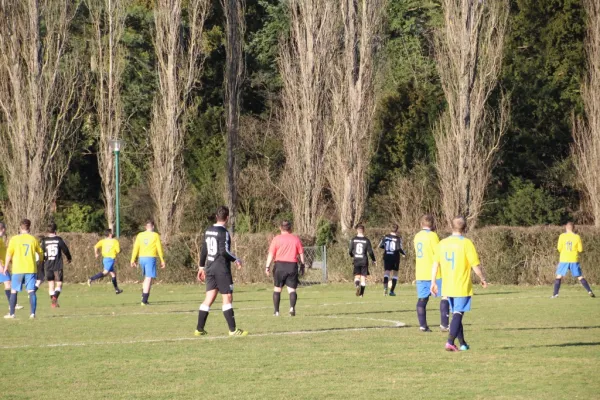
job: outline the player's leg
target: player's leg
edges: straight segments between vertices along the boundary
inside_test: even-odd
[[[462,324],[463,312],[454,311],[452,315],[452,319],[451,321],[448,339],[446,345],[446,350],[451,351],[456,351],[458,350],[455,344],[455,339],[459,336],[460,330]]]
[[[554,289],[552,298],[554,298],[558,297],[562,279],[567,273],[569,270],[569,263],[562,263],[562,262],[557,265],[556,274],[556,278],[554,284]]]
[[[366,289],[366,281],[367,273],[363,271],[360,276],[360,297],[363,297]]]
[[[273,277],[274,281],[273,296],[274,316],[279,316],[279,312],[281,296],[282,289],[284,284],[282,280],[283,276],[282,273],[283,273],[282,269],[277,264],[274,269]]]
[[[197,328],[195,332],[195,336],[202,336],[207,334],[204,328],[210,311],[210,307],[214,302],[218,293],[215,278],[211,275],[206,275],[206,293],[205,298],[202,304],[200,305],[199,310]]]
[[[56,307],[56,302],[57,300],[55,291],[54,272],[52,271],[46,271],[46,277],[45,275],[46,280],[48,283],[48,291],[51,301],[51,307],[54,308]]]
[[[436,280],[438,288],[438,296],[441,297],[440,306],[440,330],[443,332],[448,332],[449,330],[450,307],[449,304],[448,297],[443,295],[442,290],[442,278]]]
[[[88,279],[88,286],[91,286],[91,283],[97,280],[99,280],[106,276],[108,273],[109,272],[105,269],[102,270],[102,271],[92,276]]]
[[[361,288],[361,284],[360,286],[361,280],[361,267],[359,266],[354,265],[354,272],[353,270],[354,277],[354,281],[356,292],[356,296],[360,296]]]
[[[464,313],[471,310],[471,297],[450,297],[449,300],[452,311],[452,320],[450,324],[450,330],[447,342],[445,348],[449,351],[457,351],[458,349],[455,345],[455,339],[459,340],[461,350],[468,350],[468,346],[464,340],[464,329],[462,323]]]
[[[582,274],[581,268],[579,263],[571,263],[569,267],[573,277],[577,278],[580,283],[591,297],[595,297],[595,296],[589,284]]]
[[[15,318],[15,309],[17,304],[18,294],[21,290],[23,282],[25,278],[25,274],[13,274],[11,278],[11,294],[9,304],[9,313],[3,318]]]
[[[10,277],[6,277],[7,280],[4,281],[5,294],[7,299],[7,302],[10,303],[11,286],[10,281]],[[1,274],[4,275],[6,274]]]
[[[222,294],[223,307],[222,305],[223,314],[227,322],[230,336],[244,336],[248,335],[248,332],[237,328],[235,318],[233,307],[233,282],[232,277],[229,273],[225,275],[216,275],[218,291]]]
[[[39,262],[38,265],[37,270],[37,274],[35,286],[35,290],[37,291],[43,282],[45,278],[45,271],[43,262]]]
[[[297,294],[297,289],[299,282],[298,270],[297,266],[293,266],[293,269],[287,275],[285,280],[285,284],[289,295],[290,309],[290,316],[294,317],[296,312]]]
[[[398,268],[397,270],[396,268],[391,271],[391,275],[392,285],[390,291],[390,296],[395,296],[395,290],[398,280]]]
[[[383,284],[384,288],[384,296],[387,296],[388,294],[388,287],[391,270],[387,269],[387,266],[384,270]]]
[[[58,299],[62,292],[63,275],[63,271],[62,269],[60,270],[55,272],[55,289],[56,307],[60,307],[58,301]]]
[[[25,286],[29,296],[30,306],[30,318],[35,318],[36,311],[37,307],[37,294],[35,288],[36,278],[36,274],[25,274]]]
[[[117,295],[123,293],[123,290],[119,288],[117,280],[116,272],[114,270],[107,273],[110,274],[111,278],[111,281],[115,290],[115,292]]]
[[[420,330],[420,331],[425,332],[432,332],[429,328],[427,323],[426,312],[426,307],[429,300],[430,292],[431,282],[426,280],[418,280],[416,284],[418,300],[416,305],[416,309]]]
[[[152,257],[140,257],[139,262],[140,262],[140,266],[144,275],[144,278],[142,290],[142,305],[149,305],[148,301],[150,294],[152,284],[152,280],[156,278],[156,258]]]
[[[153,278],[148,276],[146,276],[143,281],[142,290],[142,305],[148,305],[149,303],[148,301],[149,299],[152,283]]]

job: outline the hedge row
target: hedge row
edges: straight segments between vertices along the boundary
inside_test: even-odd
[[[558,256],[555,246],[562,229],[558,227],[515,228],[511,227],[490,227],[473,231],[467,236],[473,239],[490,282],[500,284],[545,285],[553,282]],[[190,283],[194,282],[202,239],[202,234],[176,237],[166,248],[167,269],[159,271],[159,280],[163,282],[180,283]],[[240,234],[234,238],[233,251],[245,261],[245,269],[233,272],[236,283],[270,282],[263,272],[266,254],[270,240],[274,236],[267,234]],[[71,282],[85,282],[88,277],[102,269],[101,261],[94,258],[93,246],[101,238],[93,234],[64,233],[64,237],[73,253],[74,262],[66,267],[65,280]],[[581,257],[582,268],[589,282],[600,283],[600,231],[594,228],[582,227],[579,232],[583,238],[584,252]],[[351,261],[347,253],[347,245],[344,240],[328,246],[328,276],[330,282],[343,282],[352,280]],[[121,237],[122,255],[118,258],[117,267],[121,281],[135,282],[140,280],[139,271],[129,268],[129,259],[132,247],[132,238]],[[412,240],[415,232],[400,232],[409,255],[401,262],[400,282],[412,282],[414,278],[414,252],[412,248]],[[380,229],[370,229],[367,233],[375,247],[386,230]],[[381,279],[381,266],[372,268],[372,280],[377,281]],[[312,271],[309,280],[319,280],[320,271]],[[376,257],[381,258],[381,250],[376,250]],[[449,233],[439,233],[442,238]],[[304,244],[311,244],[307,239]]]

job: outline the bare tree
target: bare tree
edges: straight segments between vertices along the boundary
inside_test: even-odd
[[[584,0],[583,3],[587,13],[587,34],[585,44],[587,70],[582,87],[582,96],[584,104],[585,117],[574,120],[573,132],[574,142],[572,148],[576,168],[588,199],[596,227],[600,227],[600,100],[600,4],[595,0]]]
[[[444,25],[436,34],[436,57],[441,81],[448,105],[447,110],[436,127],[435,136],[437,151],[437,166],[444,213],[448,222],[456,215],[465,215],[471,227],[475,226],[483,204],[485,192],[488,185],[501,137],[506,130],[509,109],[507,100],[503,99],[497,111],[490,110],[487,104],[490,95],[496,86],[502,63],[504,41],[509,7],[508,0],[443,0]]]
[[[68,42],[69,26],[77,8],[77,2],[53,0],[0,0],[0,121],[0,162],[9,200],[4,209],[10,226],[16,228],[20,219],[26,217],[32,221],[32,229],[40,229],[48,215],[73,153],[86,95],[86,88],[76,54],[69,53]]]
[[[105,207],[105,214],[108,225],[112,230],[115,219],[115,170],[109,143],[111,139],[117,139],[121,138],[123,107],[120,94],[121,90],[121,78],[124,64],[123,49],[120,43],[124,28],[125,20],[125,0],[87,0],[94,32],[92,63],[92,71],[96,77],[95,105],[96,109],[96,133],[98,141],[98,158],[99,172],[102,182],[102,190]]]
[[[372,126],[375,109],[375,71],[378,34],[382,25],[382,17],[386,4],[386,0],[339,0],[339,14],[342,24],[343,45],[333,64],[332,79],[333,122],[332,127],[333,146],[328,156],[327,176],[331,193],[337,209],[342,232],[347,233],[362,218],[367,194],[366,174],[372,155],[373,130]]]
[[[225,46],[226,52],[225,83],[225,107],[227,138],[227,201],[230,211],[231,230],[235,232],[237,206],[237,186],[238,172],[235,154],[237,149],[239,130],[241,88],[243,80],[244,63],[243,50],[245,27],[245,0],[221,0],[226,19],[226,42]]]
[[[280,184],[282,191],[291,205],[296,232],[309,235],[315,234],[322,203],[322,194],[325,184],[325,155],[330,144],[327,135],[329,129],[331,108],[330,89],[331,62],[337,43],[335,20],[337,19],[335,2],[328,0],[292,0],[288,1],[290,24],[290,32],[289,39],[280,43],[279,67],[283,83],[281,121],[283,144],[286,157],[286,163]]]
[[[150,178],[150,190],[155,206],[155,219],[166,242],[178,229],[181,221],[183,197],[187,182],[185,174],[183,154],[187,122],[191,112],[195,109],[191,93],[197,86],[205,58],[202,45],[202,37],[205,21],[210,9],[210,0],[189,0],[187,10],[188,19],[185,34],[182,24],[182,0],[157,0],[154,13],[155,31],[154,43],[158,69],[158,90],[154,100],[152,121],[150,133],[153,156]]]

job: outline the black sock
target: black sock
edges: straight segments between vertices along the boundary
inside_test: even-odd
[[[558,295],[560,289],[561,283],[561,279],[556,279],[554,283],[554,290],[553,294],[554,296]]]
[[[389,278],[388,276],[384,276],[383,281],[384,290],[385,289],[389,288],[388,287]]]
[[[197,330],[200,331],[204,330],[205,325],[209,314],[209,309],[205,310],[201,309],[203,308],[202,305],[199,311],[198,318]]]
[[[449,302],[447,299],[443,299],[440,303],[440,322],[443,327],[448,327],[449,325]]]
[[[466,345],[466,342],[464,338],[464,331],[462,322],[462,318],[461,317],[461,322],[459,330],[457,337],[459,341],[460,345]]]
[[[588,283],[585,278],[582,278],[580,281],[580,282],[584,288],[585,288],[588,293],[592,291]]]
[[[416,307],[418,319],[420,327],[425,328],[427,327],[426,310],[426,308],[429,298],[419,298]]]
[[[98,273],[90,278],[91,281],[97,280],[103,278],[104,276],[105,275],[101,272]]]
[[[279,311],[281,292],[275,292],[274,290],[273,294],[273,298],[274,312],[276,313],[280,312]]]
[[[361,285],[360,288],[360,294],[361,296],[364,295],[365,290],[366,286],[367,285]]]
[[[354,283],[355,283],[355,287],[359,287],[360,285],[360,280],[355,280]]]
[[[296,304],[297,300],[297,292],[293,292],[289,294],[290,300],[290,307],[295,309]]]
[[[395,290],[398,279],[397,277],[392,277],[392,283],[391,292],[394,292]]]
[[[117,278],[116,277],[112,277],[114,278],[111,278],[112,283],[116,291],[117,290],[118,290]]]
[[[15,313],[15,309],[17,302],[17,293],[11,293],[11,295],[9,303],[9,310],[10,315],[14,315]]]
[[[7,298],[7,299],[10,303],[11,291],[10,289],[5,289],[5,294]]]
[[[223,310],[223,314],[227,322],[229,329],[230,333],[236,331],[236,324],[234,316],[234,312],[231,304],[223,306],[223,308],[229,308]]]
[[[61,292],[60,290],[56,290],[55,293],[55,298],[58,299],[58,296],[59,298]]]
[[[450,331],[448,339],[448,343],[454,345],[455,338],[457,338],[459,334],[462,321],[462,318],[463,314],[459,313],[454,313],[452,317],[452,319],[450,327]]]
[[[142,302],[146,304],[148,303],[148,301],[150,293],[143,293],[142,296]]]

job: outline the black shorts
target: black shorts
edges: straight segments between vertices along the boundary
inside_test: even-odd
[[[354,265],[354,268],[353,273],[356,277],[356,275],[366,276],[370,275],[369,272],[368,265]]]
[[[57,271],[47,270],[45,271],[45,275],[46,281],[55,281],[62,282],[63,280],[63,271],[62,269]]]
[[[400,260],[390,260],[388,261],[384,260],[384,270],[387,271],[399,271]]]
[[[224,294],[229,294],[233,293],[233,280],[231,274],[221,274],[215,275],[209,274],[211,275],[206,275],[206,292],[211,291],[217,289],[219,293]]]
[[[287,262],[275,262],[274,269],[274,286],[280,288],[286,286],[293,289],[297,288],[299,283],[298,272],[298,267],[297,263]]]
[[[38,263],[37,269],[37,273],[36,280],[43,281],[45,280],[45,275],[44,264],[42,263]]]

